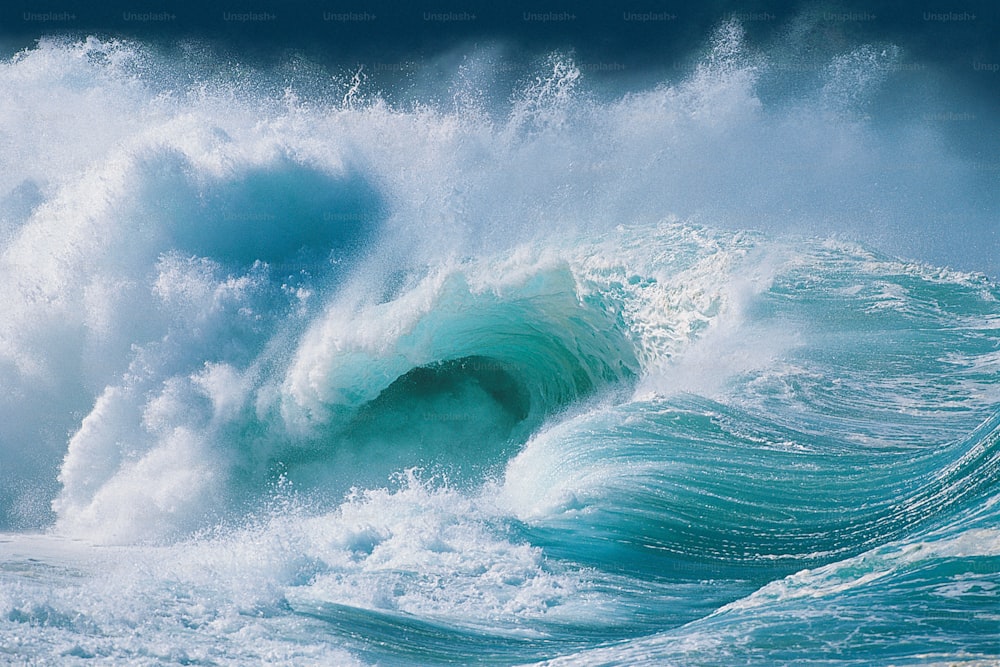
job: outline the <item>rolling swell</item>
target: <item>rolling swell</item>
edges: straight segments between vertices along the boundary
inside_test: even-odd
[[[560,542],[551,551],[598,561],[614,560],[622,568],[634,568],[646,576],[681,580],[710,578],[745,579],[754,586],[798,570],[846,558],[935,523],[989,497],[998,480],[1000,422],[994,416],[964,439],[920,453],[875,452],[832,439],[798,433],[722,405],[689,398],[665,403],[635,403],[566,422],[536,438],[508,468],[507,486],[520,516]],[[530,497],[516,496],[521,489],[530,489]],[[594,543],[579,549],[578,542]]]
[[[821,245],[806,250],[778,272],[731,337],[710,339],[712,353],[725,359],[731,373],[724,382],[708,384],[687,370],[684,357],[696,358],[703,373],[711,376],[713,359],[700,357],[697,342],[678,362],[650,372],[631,401],[591,410],[539,432],[508,466],[500,498],[522,522],[528,539],[567,561],[631,574],[642,580],[684,584],[701,591],[678,604],[659,606],[660,619],[684,624],[798,571],[847,561],[885,545],[946,526],[970,510],[992,504],[1000,481],[997,415],[989,387],[996,340],[994,319],[980,314],[997,302],[992,287],[975,277],[945,276],[841,248],[833,261],[825,257],[820,274],[812,257],[831,253]],[[801,336],[764,364],[740,367],[729,362],[729,353],[763,345],[760,326],[778,310],[784,323],[802,322]],[[647,385],[658,388],[656,398],[645,398]],[[962,520],[958,525],[972,530],[977,524]]]

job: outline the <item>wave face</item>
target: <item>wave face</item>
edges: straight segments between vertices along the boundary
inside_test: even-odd
[[[264,71],[228,64],[196,46],[167,50],[131,43],[48,39],[0,64],[0,312],[0,656],[12,661],[195,664],[685,664],[987,664],[1000,659],[996,609],[1000,587],[1000,312],[994,228],[978,198],[986,177],[925,124],[870,114],[881,99],[907,89],[905,53],[884,44],[834,52],[786,88],[788,55],[751,52],[737,24],[727,22],[684,75],[623,95],[592,88],[568,55],[528,62],[510,91],[493,75],[505,58],[502,47],[475,50],[410,102],[357,71],[333,74],[302,60]]]

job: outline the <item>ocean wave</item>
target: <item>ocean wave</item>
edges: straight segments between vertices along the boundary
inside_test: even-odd
[[[616,664],[747,664],[996,659],[997,522],[999,289],[982,175],[925,124],[867,114],[892,88],[907,55],[894,47],[846,46],[784,88],[776,55],[752,50],[736,22],[725,22],[689,70],[623,96],[590,86],[583,67],[558,52],[519,67],[510,91],[491,78],[498,50],[476,50],[412,104],[357,68],[333,73],[299,59],[266,69],[224,61],[195,45],[170,48],[96,39],[47,38],[0,65],[0,284],[0,567],[0,655],[125,662],[434,664],[448,662]]]

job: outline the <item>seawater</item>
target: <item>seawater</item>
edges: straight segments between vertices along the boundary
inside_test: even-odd
[[[191,45],[181,50],[97,38],[44,40],[0,63],[0,583],[0,661],[16,664],[640,664],[994,664],[1000,657],[1000,388],[1000,314],[995,225],[980,197],[990,178],[917,115],[873,116],[883,96],[899,93],[907,56],[889,44],[844,46],[788,83],[789,59],[747,48],[739,24],[727,21],[688,70],[621,94],[592,85],[568,52],[520,63],[508,88],[502,48],[469,49],[444,79],[414,90],[383,89],[362,70],[331,71],[299,60],[257,71]]]

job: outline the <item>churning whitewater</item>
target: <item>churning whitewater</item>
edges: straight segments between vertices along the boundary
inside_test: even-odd
[[[871,116],[872,104],[907,87],[906,53],[888,43],[830,52],[783,90],[793,52],[764,54],[745,47],[739,25],[725,22],[691,66],[656,84],[621,93],[590,84],[570,54],[550,54],[503,78],[504,47],[471,49],[435,65],[438,75],[394,88],[356,68],[334,73],[299,58],[265,71],[226,61],[196,45],[165,49],[124,41],[46,39],[0,64],[0,662],[82,664],[522,664],[622,665],[843,664],[991,664],[1000,659],[1000,297],[991,230],[975,200],[984,177],[926,124]],[[942,242],[931,249],[916,233],[930,216]],[[939,165],[939,171],[891,168],[902,163]]]

